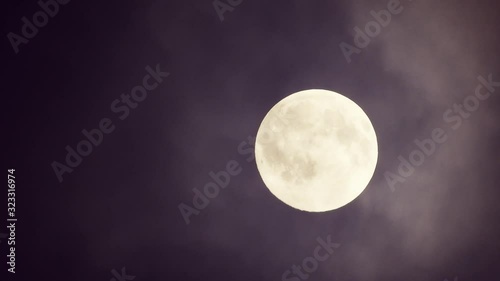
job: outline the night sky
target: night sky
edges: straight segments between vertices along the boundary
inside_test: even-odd
[[[36,0],[2,3],[2,24],[3,172],[15,168],[16,187],[15,274],[8,272],[7,217],[7,187],[0,194],[2,201],[0,240],[0,280],[107,281],[145,280],[290,281],[310,280],[335,281],[483,281],[498,280],[500,274],[499,171],[500,106],[499,5],[493,0],[478,1],[380,0],[252,1],[248,0],[140,1],[59,1],[58,9],[37,32],[22,27],[42,8]],[[368,187],[356,200],[338,210],[322,213],[308,213],[291,208],[272,195],[263,183],[253,157],[253,141],[261,121],[270,108],[289,94],[308,89],[325,89],[341,93],[357,103],[371,119],[378,137],[379,155],[376,171]],[[194,209],[195,191],[214,181],[210,174],[226,170],[228,165],[238,171],[204,208]],[[372,13],[390,9],[396,12],[373,32],[363,41],[358,32],[375,20]],[[292,272],[317,250],[329,256],[308,273],[297,274]],[[443,140],[424,154],[416,143],[432,138]],[[338,244],[331,254],[318,240]],[[186,206],[195,212],[187,217],[179,210]],[[345,55],[340,46],[352,46],[353,53]],[[130,100],[131,91],[142,101]],[[94,136],[95,145],[82,131]],[[79,148],[86,156],[76,156]]]

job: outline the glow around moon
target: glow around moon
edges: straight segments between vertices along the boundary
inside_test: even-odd
[[[373,127],[368,117],[360,107],[349,99],[335,92],[314,89],[303,91],[290,95],[279,102],[270,110],[263,120],[258,130],[255,147],[256,163],[264,183],[275,196],[288,205],[297,209],[313,212],[322,212],[339,208],[349,203],[362,193],[372,178],[377,163],[378,153],[377,138]]]

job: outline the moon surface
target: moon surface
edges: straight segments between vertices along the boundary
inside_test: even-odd
[[[261,123],[256,137],[255,154],[257,167],[266,186],[277,198],[293,208],[311,212],[322,212],[337,209],[349,203],[361,194],[371,179],[377,164],[378,148],[375,131],[367,115],[356,103],[346,97],[332,91],[313,89],[298,92],[288,96],[273,106]]]

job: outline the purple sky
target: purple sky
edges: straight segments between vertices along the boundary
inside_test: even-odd
[[[137,280],[263,280],[280,281],[284,272],[313,254],[320,237],[342,245],[312,272],[307,280],[370,281],[440,281],[444,280],[475,281],[497,280],[500,275],[499,175],[500,87],[458,123],[443,119],[443,114],[475,93],[480,76],[500,81],[498,1],[459,3],[455,1],[401,0],[402,10],[348,63],[338,45],[343,42],[353,45],[354,27],[364,28],[373,18],[369,11],[387,9],[388,0],[368,1],[244,1],[220,20],[210,0],[180,1],[69,1],[15,54],[7,35],[10,31],[20,35],[24,16],[31,18],[40,8],[35,0],[6,4],[2,7],[4,90],[4,168],[16,168],[16,203],[18,220],[16,231],[16,280],[109,280],[123,268]],[[354,201],[341,209],[324,213],[307,213],[290,208],[272,195],[264,185],[252,160],[238,151],[238,146],[256,133],[262,118],[273,105],[291,93],[315,87],[339,92],[359,104],[372,120],[379,142],[378,166],[368,188]],[[238,162],[241,172],[186,225],[178,207],[181,202],[193,207],[193,188],[201,189],[212,180],[208,173],[224,170],[230,160]],[[109,118],[115,127],[88,156],[59,182],[51,164],[55,161],[65,164],[66,146],[74,147],[85,138],[80,131],[96,129],[103,118]],[[383,174],[397,173],[399,162],[417,148],[413,141],[430,138],[435,128],[442,128],[448,138],[392,192]],[[123,121],[110,108],[113,101],[131,92],[156,65],[169,74]],[[7,242],[0,243],[1,262],[0,275],[6,273]]]

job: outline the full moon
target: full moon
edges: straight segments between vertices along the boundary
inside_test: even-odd
[[[278,102],[264,118],[258,130],[255,145],[255,153],[257,168],[267,188],[281,201],[296,209],[312,212],[322,212],[337,209],[349,203],[361,194],[371,180],[377,163],[378,149],[376,134],[368,116],[357,104],[348,98],[332,91],[312,89],[290,95]]]

